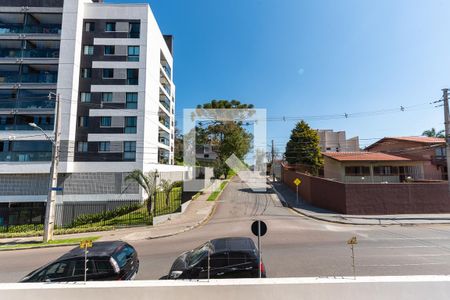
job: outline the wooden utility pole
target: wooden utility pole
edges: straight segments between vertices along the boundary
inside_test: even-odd
[[[445,123],[444,121],[445,127],[445,132],[446,152],[447,171],[448,191],[449,195],[450,193],[450,175],[449,177],[450,169],[450,128],[449,111],[448,94],[448,90],[449,89],[446,88],[442,89],[443,93],[444,109],[444,113]]]

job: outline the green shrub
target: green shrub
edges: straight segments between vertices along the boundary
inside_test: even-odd
[[[15,233],[31,231],[37,231],[45,229],[43,224],[27,224],[25,225],[18,225],[4,226],[0,226],[0,232],[6,232]]]
[[[142,204],[130,204],[132,205],[127,205],[116,208],[112,210],[106,211],[100,213],[90,214],[81,215],[75,218],[70,226],[71,228],[76,227],[108,220],[129,213],[138,209],[142,207]]]
[[[55,229],[54,234],[57,235],[69,234],[80,233],[90,232],[103,231],[114,230],[115,226],[90,226],[92,227],[72,228],[65,228]],[[29,230],[31,231],[21,232],[10,232],[0,233],[0,238],[6,238],[27,237],[33,237],[42,236],[43,234],[43,230]]]

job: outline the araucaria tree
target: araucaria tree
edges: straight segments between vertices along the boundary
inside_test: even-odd
[[[292,130],[290,138],[286,146],[285,157],[289,164],[300,164],[310,169],[313,174],[317,175],[319,170],[323,164],[323,159],[320,151],[319,142],[319,137],[318,133],[302,120],[302,121],[297,123],[294,129]]]

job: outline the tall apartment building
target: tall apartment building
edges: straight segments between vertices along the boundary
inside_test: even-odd
[[[173,78],[172,36],[162,35],[148,4],[109,4],[93,0],[1,0],[0,5],[0,203],[37,202],[41,203],[46,200],[52,145],[45,135],[53,137],[55,114],[55,95],[59,95],[61,110],[61,145],[58,186],[62,188],[58,195],[58,201],[133,199],[142,198],[142,193],[137,186],[127,184],[124,179],[127,173],[137,168],[142,170],[177,171],[177,167],[173,166],[175,93]],[[34,123],[44,131],[31,127],[29,123]]]
[[[332,130],[317,130],[320,139],[319,144],[322,152],[360,152],[359,143],[359,137],[354,137],[346,140],[346,131],[341,131],[335,132]]]

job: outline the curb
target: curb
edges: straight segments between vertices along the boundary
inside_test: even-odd
[[[397,221],[392,221],[388,223],[381,223],[377,224],[371,223],[356,223],[349,221],[343,221],[326,218],[319,217],[313,214],[306,213],[302,210],[295,208],[288,204],[284,197],[274,186],[272,182],[268,181],[272,188],[278,196],[283,204],[294,212],[306,217],[316,220],[331,223],[346,225],[350,225],[373,226],[409,226],[432,225],[449,225],[450,222],[441,222],[407,223],[401,223]]]
[[[70,243],[66,244],[62,244],[52,245],[41,246],[18,248],[14,248],[10,249],[6,248],[4,249],[0,249],[0,252],[7,251],[16,251],[23,250],[38,249],[53,248],[69,246],[75,246],[80,244],[78,243]]]

